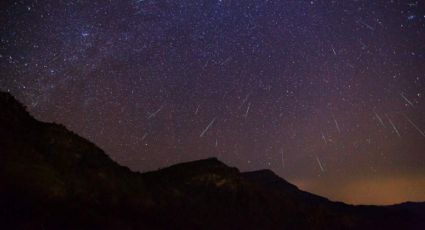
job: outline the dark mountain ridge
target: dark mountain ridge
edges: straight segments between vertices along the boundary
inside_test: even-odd
[[[214,158],[179,164],[148,173],[137,173],[115,163],[100,149],[90,142],[69,131],[62,125],[40,122],[31,117],[24,107],[10,94],[0,92],[0,228],[5,229],[425,229],[425,203],[406,203],[390,206],[353,206],[338,202],[332,202],[325,198],[300,190],[269,170],[240,173],[238,169],[226,165]]]

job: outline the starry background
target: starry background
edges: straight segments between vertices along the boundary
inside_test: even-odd
[[[23,102],[35,117],[44,121],[61,123],[103,148],[112,159],[135,170],[144,171],[153,170],[180,162],[216,156],[225,163],[246,170],[268,168],[305,190],[337,200],[358,204],[387,204],[405,201],[425,201],[425,6],[423,1],[374,0],[309,1],[261,0],[244,1],[232,0],[172,0],[92,1],[23,0],[0,2],[0,90],[10,92]]]

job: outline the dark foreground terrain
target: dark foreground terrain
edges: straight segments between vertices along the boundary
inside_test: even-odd
[[[32,118],[21,104],[7,93],[0,93],[0,229],[7,229],[425,229],[425,203],[407,203],[391,206],[352,206],[332,201],[300,190],[268,170],[242,173],[235,168],[229,167],[214,158],[175,165],[161,170],[142,174],[134,172],[114,162],[99,148],[60,125],[40,122]]]

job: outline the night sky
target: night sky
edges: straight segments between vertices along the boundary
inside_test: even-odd
[[[40,120],[59,123],[95,143],[117,162],[139,171],[155,170],[175,163],[216,156],[225,163],[245,171],[268,168],[303,189],[332,199],[358,204],[387,204],[405,201],[425,201],[425,5],[424,1],[370,0],[300,1],[270,0],[124,0],[94,1],[23,0],[19,1],[0,1],[0,89],[11,93],[25,104],[30,112]]]

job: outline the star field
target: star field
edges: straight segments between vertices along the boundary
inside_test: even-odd
[[[0,2],[0,89],[10,92],[25,104],[33,115],[44,121],[60,123],[97,144],[114,160],[135,170],[148,171],[180,162],[215,156],[226,163],[244,170],[268,168],[304,189],[333,199],[353,203],[385,204],[406,201],[425,201],[425,2],[387,0],[295,1],[259,0],[247,1],[225,0],[175,1],[167,0],[51,1],[21,0]]]

